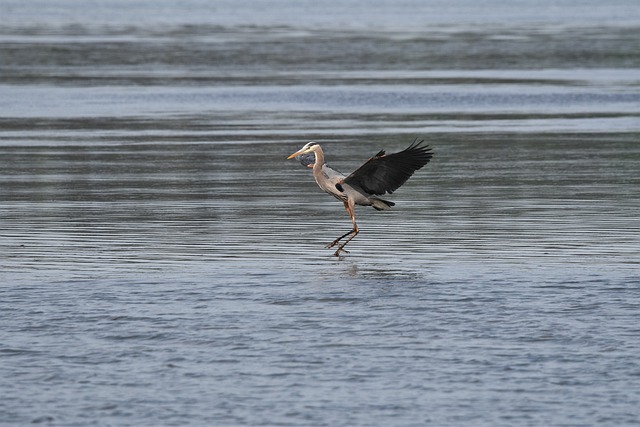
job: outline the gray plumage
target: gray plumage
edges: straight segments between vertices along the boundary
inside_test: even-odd
[[[319,187],[329,194],[342,201],[351,218],[353,225],[353,229],[335,240],[326,247],[337,246],[344,237],[351,236],[339,246],[334,255],[339,256],[341,251],[348,253],[343,247],[360,232],[355,219],[355,205],[370,206],[377,210],[384,210],[389,209],[396,204],[376,196],[392,193],[409,179],[415,171],[426,165],[433,156],[432,150],[427,146],[422,145],[423,141],[416,140],[409,147],[402,151],[386,155],[383,149],[352,173],[346,176],[331,168],[325,163],[323,150],[318,143],[310,142],[288,158],[297,158],[304,166],[313,167],[313,175]],[[316,156],[313,165],[306,156],[312,153]]]

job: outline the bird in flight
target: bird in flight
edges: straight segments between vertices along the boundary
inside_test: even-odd
[[[396,204],[376,196],[392,193],[409,179],[415,171],[423,167],[431,160],[433,153],[429,146],[422,145],[424,141],[415,140],[409,147],[402,151],[386,155],[383,149],[352,173],[347,176],[331,168],[325,163],[323,150],[317,142],[310,142],[304,145],[301,149],[290,155],[287,159],[296,158],[304,165],[313,168],[313,175],[319,187],[326,192],[343,202],[353,224],[353,229],[339,237],[329,244],[327,248],[338,246],[334,254],[338,258],[342,252],[349,253],[344,247],[360,232],[355,217],[355,205],[370,206],[377,210],[387,210]],[[310,152],[315,155],[315,162],[309,159]],[[343,238],[347,239],[341,243]]]

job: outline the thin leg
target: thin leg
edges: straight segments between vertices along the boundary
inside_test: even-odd
[[[345,242],[340,245],[334,254],[334,256],[339,257],[342,250],[346,253],[349,252],[343,248],[359,233],[359,229],[356,223],[355,216],[355,203],[350,199],[344,203],[346,209],[350,216],[353,225],[353,229],[348,233],[340,237],[334,244],[337,244],[339,240],[346,236],[351,235]]]
[[[326,244],[326,248],[331,248],[335,246],[345,237],[355,232],[355,228],[354,228],[339,237],[332,242],[327,245]],[[351,216],[349,205],[347,201],[342,202],[344,203],[345,208],[350,215]]]
[[[355,232],[355,229],[353,229],[349,231],[336,239],[331,243],[326,246],[326,248],[331,248],[337,245],[340,241],[340,240],[349,235]]]
[[[359,228],[356,227],[353,232],[351,236],[338,248],[334,254],[334,256],[340,257],[339,256],[341,251],[346,252],[344,253],[348,253],[350,252],[343,248],[359,233]]]

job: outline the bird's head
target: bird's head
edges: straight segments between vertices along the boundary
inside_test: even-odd
[[[289,156],[288,159],[289,159],[302,155],[314,152],[320,149],[320,145],[315,142],[310,142],[306,144],[305,144],[301,149],[294,153]]]

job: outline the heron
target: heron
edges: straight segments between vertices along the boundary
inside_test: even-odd
[[[377,197],[386,194],[391,194],[402,185],[418,170],[427,164],[431,159],[433,155],[432,149],[427,145],[423,145],[424,141],[416,139],[407,148],[402,151],[387,155],[383,149],[368,160],[351,174],[347,176],[329,167],[325,162],[322,147],[316,142],[308,142],[301,149],[290,155],[288,159],[296,158],[304,165],[313,168],[313,175],[318,186],[327,193],[342,201],[347,212],[351,219],[353,228],[330,243],[325,247],[330,248],[338,246],[334,256],[340,257],[341,252],[348,253],[345,247],[360,231],[355,219],[355,205],[370,206],[379,211],[390,209],[396,203]],[[308,157],[312,152],[315,156],[315,161],[311,162]]]

